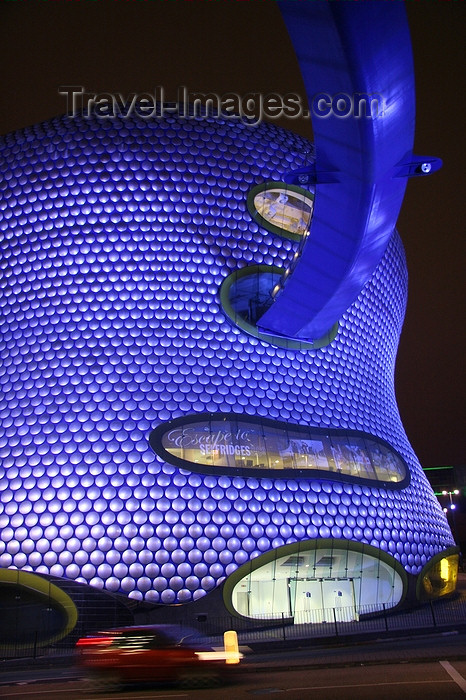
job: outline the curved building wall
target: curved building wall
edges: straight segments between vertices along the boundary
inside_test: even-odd
[[[0,225],[2,251],[1,310],[0,565],[66,577],[153,602],[184,603],[205,595],[246,562],[280,546],[324,538],[370,545],[394,557],[408,574],[419,574],[430,559],[454,544],[446,520],[403,431],[394,395],[393,378],[396,351],[404,312],[407,280],[402,246],[396,232],[374,275],[341,320],[335,340],[317,350],[279,347],[244,332],[223,312],[219,291],[223,281],[235,270],[251,265],[289,266],[299,243],[260,227],[247,210],[248,191],[263,181],[282,181],[285,173],[310,163],[312,148],[303,138],[269,124],[254,126],[228,120],[172,117],[161,119],[57,119],[6,137],[1,150],[5,160]],[[409,483],[402,488],[332,480],[331,474],[280,478],[280,473],[269,470],[265,476],[194,471],[164,461],[149,445],[149,434],[163,422],[201,413],[237,414],[295,425],[360,431],[388,442],[409,468]]]

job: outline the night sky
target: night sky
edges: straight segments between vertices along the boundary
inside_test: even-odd
[[[296,59],[275,2],[223,0],[160,0],[156,2],[45,2],[33,1],[1,3],[0,9],[0,40],[1,90],[0,135],[65,113],[65,99],[57,93],[60,85],[82,85],[90,92],[153,92],[156,85],[163,85],[168,99],[175,99],[178,86],[184,85],[193,91],[243,94],[247,92],[304,93]],[[398,403],[406,432],[423,466],[465,464],[465,272],[466,251],[464,229],[466,189],[464,135],[464,32],[466,12],[464,3],[412,0],[407,2],[415,65],[417,111],[415,153],[443,158],[443,170],[424,179],[419,178],[409,182],[398,223],[407,254],[409,278],[409,302],[397,360],[396,383]],[[285,119],[277,123],[312,139],[309,121]]]

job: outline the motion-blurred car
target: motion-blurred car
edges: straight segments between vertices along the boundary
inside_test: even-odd
[[[86,679],[86,690],[95,691],[115,689],[123,684],[134,683],[176,683],[184,687],[202,687],[219,684],[228,680],[232,669],[242,656],[237,647],[229,650],[217,651],[206,645],[201,635],[195,630],[174,625],[149,625],[136,627],[124,627],[100,632],[93,636],[81,638],[77,643],[78,662],[90,674]]]

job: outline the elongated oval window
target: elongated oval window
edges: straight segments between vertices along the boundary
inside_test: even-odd
[[[155,452],[166,461],[192,471],[278,478],[315,477],[335,480],[364,482],[392,488],[402,488],[408,483],[409,473],[404,461],[385,440],[360,431],[323,428],[311,428],[265,419],[233,414],[209,414],[192,415],[162,424],[150,434],[150,443]]]

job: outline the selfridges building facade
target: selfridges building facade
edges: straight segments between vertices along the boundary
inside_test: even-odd
[[[0,567],[62,577],[157,604],[191,603],[221,587],[224,605],[229,614],[248,619],[283,617],[319,622],[329,607],[345,619],[440,595],[454,588],[456,557],[454,543],[443,513],[402,428],[394,394],[394,364],[405,306],[407,279],[402,245],[396,231],[370,281],[327,335],[307,344],[260,334],[255,323],[272,298],[278,282],[299,256],[312,218],[314,192],[283,183],[284,174],[312,164],[313,148],[305,139],[271,124],[254,125],[224,118],[183,118],[174,114],[161,119],[63,117],[7,136],[3,144],[4,172],[1,208],[1,368]]]

